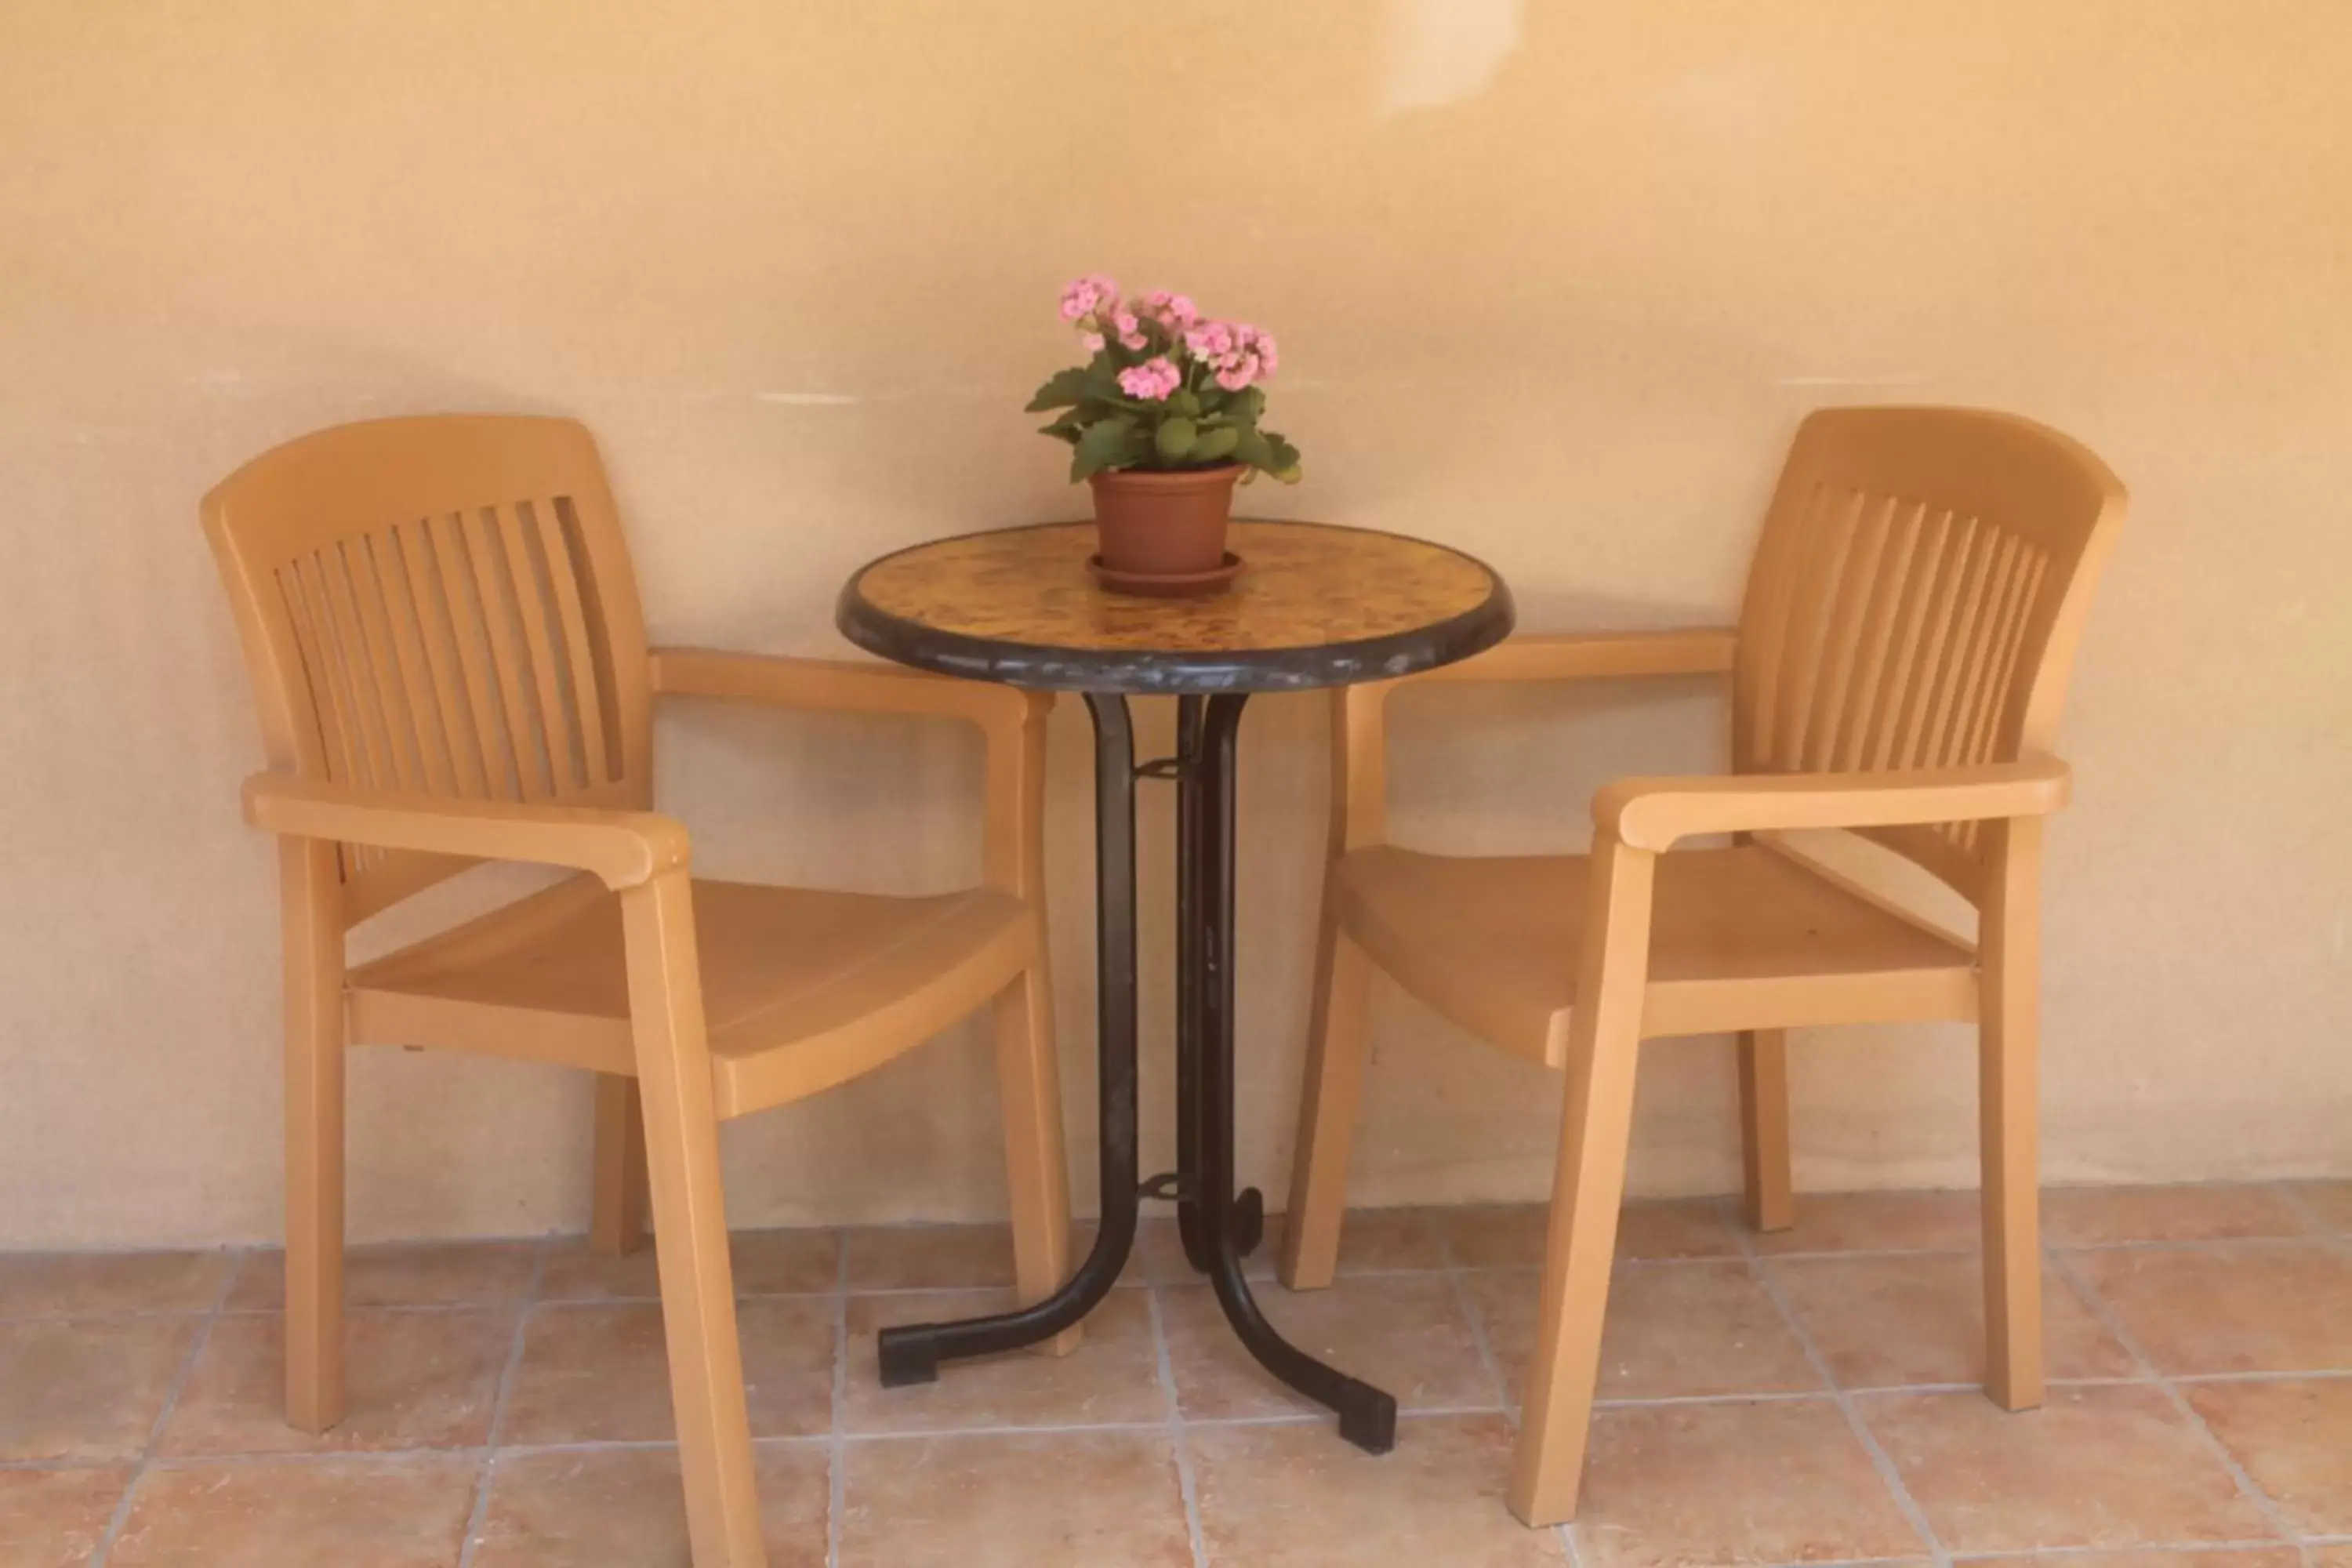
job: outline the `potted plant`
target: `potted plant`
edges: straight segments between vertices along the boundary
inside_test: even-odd
[[[1230,582],[1242,566],[1224,548],[1234,485],[1262,471],[1286,484],[1300,477],[1299,454],[1282,436],[1259,426],[1265,398],[1259,384],[1277,368],[1276,346],[1272,335],[1250,324],[1202,318],[1190,298],[1159,289],[1128,301],[1108,277],[1090,274],[1070,282],[1061,298],[1060,315],[1077,331],[1089,360],[1053,375],[1028,404],[1030,412],[1059,411],[1042,432],[1073,447],[1071,479],[1091,484],[1100,546],[1096,573],[1108,586],[1150,594],[1213,591]]]

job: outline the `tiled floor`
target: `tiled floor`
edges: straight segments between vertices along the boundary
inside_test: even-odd
[[[951,1367],[939,1385],[885,1393],[872,1375],[874,1334],[889,1322],[981,1310],[1006,1299],[1004,1239],[989,1229],[745,1234],[736,1243],[745,1357],[772,1561],[778,1567],[1382,1565],[2047,1563],[2100,1568],[2352,1568],[2352,1182],[2304,1186],[2054,1190],[2046,1195],[2049,1403],[2009,1416],[1981,1397],[1971,1194],[1866,1194],[1807,1199],[1793,1234],[1751,1237],[1721,1203],[1654,1205],[1627,1212],[1581,1521],[1568,1531],[1522,1531],[1500,1503],[1518,1390],[1531,1350],[1541,1215],[1516,1209],[1366,1213],[1351,1226],[1339,1285],[1310,1297],[1263,1287],[1268,1311],[1301,1342],[1392,1390],[1407,1411],[1394,1455],[1365,1458],[1241,1355],[1160,1220],[1076,1355]],[[323,1440],[300,1437],[278,1419],[278,1287],[271,1254],[0,1257],[0,1567],[669,1568],[686,1558],[651,1260],[604,1261],[561,1240],[362,1251],[350,1268],[351,1416]]]

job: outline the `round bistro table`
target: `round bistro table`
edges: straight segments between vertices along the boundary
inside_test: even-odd
[[[1046,1340],[1087,1317],[1123,1272],[1144,1197],[1175,1202],[1186,1259],[1209,1279],[1232,1328],[1255,1358],[1286,1384],[1337,1412],[1344,1437],[1375,1454],[1394,1446],[1395,1402],[1387,1393],[1312,1358],[1281,1338],[1255,1302],[1241,1263],[1263,1237],[1262,1194],[1234,1189],[1234,1047],[1236,733],[1247,696],[1393,679],[1461,660],[1500,641],[1514,622],[1508,589],[1484,563],[1438,544],[1389,533],[1313,523],[1235,521],[1229,542],[1247,568],[1229,591],[1193,599],[1149,598],[1106,592],[1091,580],[1092,523],[1048,524],[951,537],[884,556],[860,569],[840,595],[836,623],[851,642],[887,658],[947,675],[1085,694],[1096,737],[1101,1220],[1092,1251],[1056,1293],[1018,1310],[981,1319],[888,1328],[879,1339],[880,1379],[887,1387],[933,1381],[943,1359],[1004,1352]],[[1138,779],[1174,782],[1178,796],[1177,1171],[1139,1181],[1134,802]],[[1136,763],[1128,696],[1173,694],[1179,702],[1176,755]]]

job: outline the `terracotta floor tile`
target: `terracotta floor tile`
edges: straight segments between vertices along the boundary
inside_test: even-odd
[[[1391,1394],[1402,1409],[1497,1407],[1500,1396],[1478,1353],[1475,1335],[1444,1275],[1374,1275],[1343,1279],[1328,1289],[1301,1294],[1268,1288],[1256,1298],[1278,1331],[1301,1349]],[[1160,1287],[1164,1330],[1181,1407],[1187,1417],[1210,1418],[1321,1411],[1262,1369],[1235,1339],[1209,1286]]]
[[[135,1457],[141,1452],[202,1326],[195,1319],[154,1318],[0,1324],[0,1461],[101,1460]]]
[[[1849,1389],[1929,1384],[1982,1382],[1986,1363],[1979,1260],[1974,1255],[1858,1256],[1781,1258],[1769,1266],[1841,1385]],[[2130,1353],[2103,1327],[2065,1279],[2044,1272],[2043,1337],[2046,1374],[2057,1378],[2128,1378],[2140,1374]]]
[[[1615,1255],[1620,1260],[1729,1257],[1738,1252],[1725,1209],[1713,1200],[1632,1203],[1621,1213]],[[1455,1208],[1440,1212],[1454,1263],[1464,1268],[1541,1267],[1549,1214],[1546,1205]]]
[[[2146,1249],[2072,1254],[2072,1261],[2161,1373],[2180,1374],[2352,1369],[2352,1256],[2322,1240],[2305,1244],[2247,1244],[2188,1250]]]
[[[449,1568],[457,1560],[471,1510],[478,1470],[476,1461],[454,1458],[348,1458],[314,1462],[170,1468],[151,1471],[140,1482],[127,1522],[110,1556],[110,1568]]]
[[[1339,1273],[1437,1270],[1446,1266],[1439,1232],[1440,1210],[1391,1208],[1350,1211],[1341,1229]],[[1139,1231],[1136,1252],[1144,1277],[1156,1284],[1182,1284],[1200,1279],[1184,1258],[1176,1221],[1171,1217],[1147,1218]],[[1244,1262],[1244,1273],[1253,1281],[1275,1279],[1286,1216],[1267,1215],[1262,1242]],[[1092,1241],[1093,1226],[1083,1226],[1086,1245]]]
[[[2149,1386],[2052,1387],[2043,1408],[2012,1415],[1974,1392],[1857,1396],[1858,1407],[1939,1537],[1955,1552],[2263,1541],[2275,1534],[2161,1390]]]
[[[1513,1433],[1505,1418],[1496,1416],[1425,1416],[1401,1421],[1395,1452],[1377,1458],[1339,1440],[1327,1424],[1195,1426],[1185,1436],[1195,1477],[1202,1527],[1212,1568],[1338,1568],[1363,1564],[1444,1564],[1445,1568],[1506,1568],[1561,1563],[1565,1553],[1556,1531],[1525,1530],[1503,1505]]]
[[[1013,1252],[1010,1227],[1003,1225],[860,1227],[841,1232],[841,1244],[846,1251],[846,1279],[851,1291],[1010,1287],[1013,1282]]]
[[[650,1241],[625,1257],[613,1258],[591,1251],[580,1237],[557,1238],[551,1246],[541,1284],[540,1300],[551,1301],[583,1300],[658,1300],[659,1293],[656,1257]]]
[[[510,1389],[500,1443],[518,1446],[599,1441],[669,1441],[676,1436],[661,1308],[653,1303],[544,1305],[533,1313],[526,1331],[524,1351]],[[760,1438],[823,1433],[830,1427],[835,1355],[833,1300],[821,1297],[768,1297],[740,1302],[737,1312],[752,1431]]]
[[[838,1278],[839,1237],[833,1232],[817,1228],[734,1232],[730,1237],[730,1260],[738,1295],[826,1293],[835,1289]],[[624,1258],[610,1258],[590,1251],[581,1237],[560,1238],[550,1250],[540,1295],[547,1300],[659,1300],[656,1250],[650,1241]]]
[[[163,1436],[158,1452],[177,1457],[271,1453],[349,1452],[472,1447],[488,1442],[499,1380],[510,1349],[516,1313],[503,1309],[459,1309],[444,1311],[364,1311],[348,1316],[345,1335],[346,1415],[337,1426],[316,1437],[295,1430],[284,1422],[284,1321],[277,1316],[226,1317],[216,1324]]]
[[[2340,1233],[2352,1234],[2352,1180],[2294,1184],[2294,1193],[2304,1205],[2317,1216],[2322,1224]]]
[[[840,1568],[1192,1568],[1192,1560],[1178,1474],[1168,1438],[1157,1433],[1103,1433],[872,1439],[852,1443],[845,1447]]]
[[[474,1542],[473,1568],[691,1568],[678,1458],[672,1449],[623,1449],[508,1456],[496,1462],[487,1513]],[[830,1455],[818,1444],[767,1444],[756,1451],[757,1479],[769,1568],[821,1568],[827,1559]]]
[[[1576,1528],[1586,1568],[1704,1568],[1707,1565],[1897,1557],[1925,1549],[1835,1404],[1826,1399],[1622,1407],[1601,1411],[1595,1421]]]
[[[1136,1242],[1121,1282],[1182,1283],[1197,1278],[1183,1255],[1181,1236],[1175,1220],[1168,1217],[1150,1217],[1139,1223]],[[1255,1281],[1271,1277],[1272,1250],[1264,1246],[1244,1261],[1244,1273]],[[1075,1244],[1078,1256],[1083,1257],[1092,1244],[1097,1228],[1091,1222],[1079,1225]]]
[[[1979,1247],[1981,1237],[1980,1197],[1975,1191],[1868,1191],[1846,1193],[1799,1194],[1795,1205],[1795,1224],[1788,1230],[1754,1236],[1755,1248],[1765,1254],[1905,1250],[1970,1250]]]
[[[1822,1387],[1821,1380],[1766,1290],[1743,1261],[1726,1261],[1618,1269],[1612,1278],[1603,1338],[1597,1398],[1620,1399],[1807,1391]],[[1515,1403],[1521,1399],[1539,1308],[1540,1275],[1536,1269],[1467,1273],[1464,1279]]]
[[[843,1417],[845,1430],[857,1433],[1160,1421],[1167,1413],[1148,1295],[1140,1289],[1116,1289],[1088,1319],[1081,1346],[1061,1358],[1026,1352],[945,1364],[936,1384],[891,1389],[882,1387],[877,1377],[877,1331],[886,1325],[953,1320],[1008,1310],[1015,1303],[1011,1291],[976,1291],[852,1296],[847,1304],[850,1345]]]
[[[0,1561],[15,1568],[83,1568],[99,1543],[132,1472],[126,1468],[0,1471]]]
[[[2189,1384],[2181,1389],[2201,1418],[2293,1527],[2309,1535],[2352,1535],[2352,1378]],[[2338,1309],[2352,1311],[2352,1301],[2341,1301]]]
[[[535,1243],[504,1242],[354,1247],[346,1253],[345,1300],[347,1307],[475,1304],[512,1306],[528,1296],[534,1266]],[[283,1254],[272,1248],[248,1256],[226,1303],[231,1311],[282,1310],[284,1300]]]
[[[0,1320],[142,1311],[205,1311],[211,1309],[237,1258],[226,1251],[114,1253],[0,1253]]]
[[[1341,1226],[1339,1268],[1340,1272],[1433,1270],[1445,1268],[1446,1260],[1435,1211],[1418,1208],[1350,1210]],[[1287,1215],[1275,1215],[1266,1217],[1263,1241],[1250,1262],[1263,1266],[1270,1278],[1286,1234]]]
[[[2271,1186],[2211,1184],[2052,1187],[2042,1192],[2042,1211],[2045,1240],[2056,1246],[2078,1246],[2159,1241],[2185,1241],[2294,1237],[2308,1234],[2313,1227],[2280,1190]]]

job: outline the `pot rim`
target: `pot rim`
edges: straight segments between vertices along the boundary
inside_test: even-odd
[[[1088,476],[1087,482],[1092,486],[1113,482],[1137,489],[1187,489],[1236,479],[1247,466],[1235,462],[1203,468],[1179,470],[1155,470],[1142,469],[1106,470]]]

